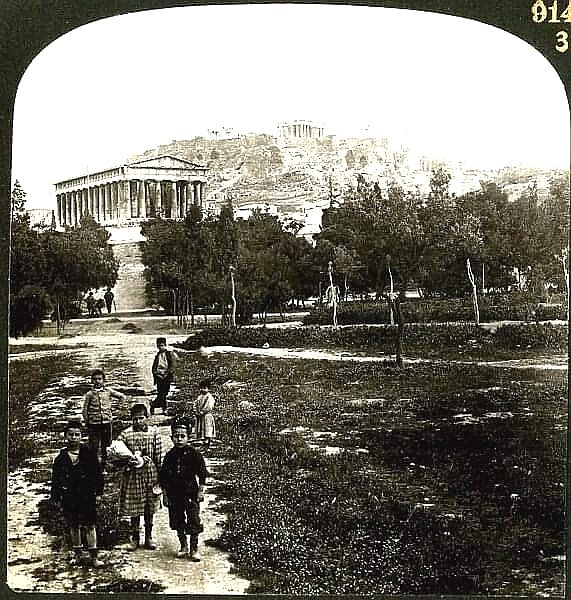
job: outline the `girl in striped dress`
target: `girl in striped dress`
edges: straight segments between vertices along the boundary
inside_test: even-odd
[[[203,439],[206,447],[210,445],[211,440],[216,437],[216,429],[213,411],[215,404],[215,399],[209,390],[210,386],[210,380],[205,380],[200,383],[200,392],[195,403],[196,425],[196,435],[197,439]]]
[[[145,536],[144,547],[151,550],[157,549],[152,539],[153,517],[154,513],[160,506],[159,496],[154,493],[153,488],[158,485],[158,473],[163,457],[162,439],[156,427],[149,427],[146,423],[148,412],[146,405],[142,403],[136,403],[131,408],[132,426],[123,431],[117,438],[125,443],[132,453],[138,456],[138,460],[126,466],[122,474],[119,501],[120,514],[131,517],[132,544],[129,549],[136,550],[140,545],[140,517],[143,516]]]

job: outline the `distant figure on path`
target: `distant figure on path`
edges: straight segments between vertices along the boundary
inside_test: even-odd
[[[122,393],[105,386],[105,375],[102,369],[97,369],[92,372],[91,377],[92,389],[86,393],[83,399],[83,412],[82,410],[83,421],[87,428],[89,446],[97,455],[101,448],[101,461],[102,469],[105,470],[107,459],[107,448],[110,444],[112,439],[112,422],[113,416],[112,412],[111,399],[115,398],[121,401],[125,401],[126,396]]]
[[[97,315],[98,316],[102,316],[103,312],[102,312],[105,305],[105,302],[103,298],[97,298],[95,302],[95,308]]]
[[[135,403],[130,410],[132,425],[121,433],[117,438],[126,444],[132,453],[139,456],[137,463],[130,464],[123,471],[121,480],[119,496],[119,510],[121,515],[130,516],[131,526],[131,543],[129,550],[135,551],[140,545],[140,517],[143,516],[145,536],[144,548],[154,551],[157,547],[152,538],[154,512],[160,507],[159,495],[154,492],[159,483],[158,472],[162,462],[163,452],[161,435],[155,427],[147,426],[148,411],[146,405],[142,403]]]
[[[104,299],[108,315],[109,313],[110,315],[112,311],[112,307],[114,303],[114,295],[110,287],[107,287],[107,289],[104,295]]]
[[[89,291],[87,298],[85,299],[88,312],[88,316],[91,317],[95,316],[95,308],[96,300],[94,296],[92,291]]]
[[[204,498],[203,494],[206,478],[209,474],[203,457],[193,446],[189,445],[189,425],[185,422],[175,422],[171,427],[171,436],[174,446],[165,456],[159,475],[160,485],[163,491],[165,503],[168,507],[170,528],[176,531],[180,544],[179,558],[189,558],[197,563],[201,559],[198,550],[198,536],[204,530],[200,518],[200,503]]]
[[[200,392],[195,402],[196,424],[196,432],[197,438],[203,439],[206,447],[210,445],[212,439],[216,437],[216,427],[213,412],[215,404],[215,400],[213,396],[210,392],[210,380],[203,380],[200,384]]]
[[[155,340],[158,351],[154,359],[152,366],[152,372],[153,380],[157,387],[157,395],[155,399],[151,404],[151,415],[153,415],[156,408],[161,408],[164,414],[167,406],[167,396],[170,390],[170,386],[174,378],[174,369],[176,362],[176,354],[174,351],[167,349],[166,337],[159,337]]]
[[[51,496],[51,501],[62,508],[71,544],[71,549],[68,559],[71,565],[80,565],[83,548],[81,537],[81,527],[85,529],[87,545],[90,556],[89,566],[101,567],[105,564],[98,559],[96,524],[97,519],[96,508],[96,496],[101,495],[104,487],[103,476],[95,452],[86,445],[81,443],[82,434],[81,423],[77,421],[69,421],[65,428],[65,437],[66,445],[55,458],[52,469]]]

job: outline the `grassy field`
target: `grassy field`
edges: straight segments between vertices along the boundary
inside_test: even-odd
[[[219,441],[207,454],[224,460],[212,485],[228,518],[220,538],[207,542],[228,551],[238,571],[252,581],[250,593],[346,593],[563,595],[565,539],[564,505],[567,423],[567,372],[447,363],[419,363],[397,370],[392,363],[274,359],[249,355],[180,353],[174,414],[188,413],[204,375],[213,378]],[[85,374],[69,355],[61,354],[10,364],[9,466],[14,469],[29,457],[60,446],[61,416],[44,402],[30,430],[30,415],[40,391],[65,376],[67,396],[80,397],[86,390]],[[101,545],[108,548],[125,537],[117,525],[116,500],[111,489],[102,500]],[[58,529],[55,516],[46,512],[40,518],[54,534]],[[52,393],[55,406],[68,401],[57,399],[57,388]],[[38,480],[46,481],[50,473],[37,472]]]
[[[215,453],[227,461],[217,475],[223,481],[215,484],[229,518],[221,538],[212,542],[230,552],[237,567],[253,581],[252,593],[440,593],[563,594],[565,451],[567,408],[566,373],[444,364],[420,364],[397,371],[392,365],[321,361],[302,361],[221,355],[207,360],[194,354],[181,357],[178,400],[180,414],[197,392],[197,383],[203,375],[213,376],[220,443]],[[239,403],[245,400],[253,405],[245,410]]]

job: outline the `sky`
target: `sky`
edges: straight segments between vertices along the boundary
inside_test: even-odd
[[[33,60],[21,81],[15,102],[12,180],[18,179],[27,195],[27,208],[55,208],[54,182],[123,164],[129,157],[175,140],[186,140],[226,126],[240,133],[277,133],[277,124],[298,118],[312,121],[338,137],[386,137],[427,156],[462,160],[488,169],[514,165],[569,169],[570,136],[569,110],[563,83],[546,59],[526,42],[499,29],[460,17],[400,9],[339,5],[261,5],[199,6],[157,10],[118,16],[88,24],[57,39]]]

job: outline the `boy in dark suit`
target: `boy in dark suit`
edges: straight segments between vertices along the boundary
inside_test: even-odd
[[[97,516],[96,511],[96,497],[103,492],[104,483],[101,468],[96,453],[86,445],[81,443],[82,436],[81,423],[77,421],[71,421],[66,425],[65,432],[66,445],[55,458],[52,471],[51,500],[57,505],[61,507],[69,530],[73,553],[70,559],[70,564],[80,564],[82,551],[81,532],[81,527],[85,527],[87,544],[90,555],[90,565],[94,567],[101,567],[105,564],[98,559],[96,527]]]
[[[171,427],[172,439],[174,447],[165,455],[159,475],[159,480],[163,493],[165,503],[168,507],[170,528],[176,531],[180,542],[181,548],[177,556],[181,558],[189,557],[196,562],[200,560],[198,549],[198,535],[203,529],[200,519],[200,504],[203,500],[204,486],[208,473],[204,459],[200,453],[189,443],[189,428],[186,422],[175,422]]]

